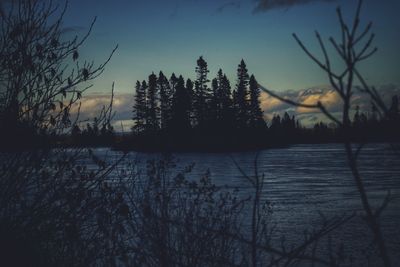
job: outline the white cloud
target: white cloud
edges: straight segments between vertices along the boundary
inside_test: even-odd
[[[301,90],[290,90],[277,93],[276,94],[284,98],[300,103],[314,105],[320,101],[330,113],[336,116],[341,116],[342,102],[339,95],[329,86],[320,86]],[[266,119],[272,118],[274,114],[282,114],[286,112],[297,115],[298,119],[306,126],[321,120],[328,121],[326,117],[318,110],[299,107],[294,107],[262,92],[261,99],[261,105]],[[366,94],[354,89],[354,95],[351,102],[352,110],[353,112],[357,106],[359,106],[361,110],[370,111],[372,107],[370,97]],[[385,85],[378,89],[378,91],[382,97],[385,103],[389,104],[393,95],[400,95],[400,87],[395,85]]]

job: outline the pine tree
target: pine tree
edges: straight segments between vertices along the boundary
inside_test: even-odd
[[[187,79],[186,82],[186,88],[189,93],[190,97],[193,98],[194,92],[194,85],[191,79]]]
[[[171,90],[170,89],[170,85],[167,78],[164,76],[163,72],[160,71],[158,81],[157,79],[158,88],[160,96],[160,125],[161,129],[166,129],[168,124],[168,122],[170,119],[170,115],[171,109],[170,100],[171,98],[169,94]]]
[[[250,120],[250,127],[254,129],[259,128],[265,127],[265,123],[263,117],[263,113],[260,107],[260,99],[259,101],[260,94],[260,90],[257,82],[254,76],[255,75],[251,75],[249,83],[250,93],[250,106],[249,110]]]
[[[133,109],[134,115],[133,119],[135,123],[135,124],[132,129],[132,130],[138,134],[143,132],[145,130],[146,124],[147,105],[146,104],[146,95],[147,85],[145,81],[144,80],[142,84],[138,81],[137,80],[135,89],[136,91],[135,99],[135,103]]]
[[[209,81],[207,77],[209,72],[207,64],[205,60],[201,57],[197,60],[196,75],[195,87],[194,108],[196,120],[196,125],[202,127],[206,124],[207,116],[207,106],[210,94],[210,90],[207,85]]]
[[[280,114],[275,114],[272,119],[270,129],[273,130],[277,131],[278,130],[281,128],[281,119],[279,115]]]
[[[148,83],[147,104],[147,117],[146,121],[147,123],[147,127],[149,131],[154,132],[158,130],[159,129],[158,116],[159,111],[158,113],[159,108],[157,104],[157,95],[158,91],[157,84],[157,77],[153,72],[148,78]]]
[[[178,83],[178,79],[175,74],[176,73],[172,73],[172,74],[170,78],[170,92],[167,94],[170,96],[170,100],[172,100],[172,98],[175,92],[177,81]],[[172,105],[172,102],[171,103]]]
[[[237,126],[241,129],[245,128],[248,124],[249,97],[249,89],[248,91],[249,79],[248,71],[246,65],[243,59],[242,60],[238,67],[237,72],[237,81],[235,97],[235,102],[236,100],[235,106],[237,114],[236,113],[237,119]]]
[[[171,123],[174,131],[179,134],[183,133],[190,129],[190,92],[185,88],[185,84],[184,80],[181,75],[177,80],[174,96],[173,95],[172,114]]]
[[[292,119],[288,113],[289,112],[285,112],[283,118],[281,120],[281,125],[283,129],[287,131],[287,133],[289,133],[293,131],[295,127],[295,121],[293,116]]]
[[[207,114],[208,112],[209,116],[209,120],[210,126],[214,128],[218,126],[218,122],[221,120],[220,115],[220,97],[219,93],[220,89],[219,90],[220,86],[218,79],[214,78],[211,83],[212,94],[209,101]]]
[[[213,93],[213,97],[215,104],[214,103],[215,109],[215,114],[216,120],[220,122],[223,118],[222,113],[223,107],[222,109],[223,103],[224,94],[223,87],[223,74],[222,69],[219,69],[217,76],[217,78],[213,79],[212,83]]]
[[[233,128],[234,124],[234,109],[232,97],[231,87],[230,82],[225,74],[224,74],[222,78],[220,88],[221,86],[221,99],[222,107],[221,105],[222,111],[222,120],[224,121],[223,125],[228,129],[226,130],[230,130]]]
[[[190,98],[189,99],[189,110],[190,108],[189,116],[191,124],[192,125],[194,125],[194,121],[195,115],[193,107],[194,91],[194,85],[191,79],[187,79],[186,84],[186,89],[188,93]]]
[[[228,130],[232,127],[233,119],[233,114],[231,94],[231,88],[230,83],[225,74],[224,75],[220,68],[217,75],[217,78],[213,80],[213,87],[215,106],[214,104],[216,110],[215,115],[219,128]]]

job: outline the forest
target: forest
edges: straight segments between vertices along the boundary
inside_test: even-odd
[[[295,113],[291,115],[287,112],[280,114],[276,113],[270,121],[266,120],[260,105],[260,95],[262,91],[254,75],[250,75],[243,59],[238,66],[236,85],[232,86],[226,74],[220,69],[215,77],[210,82],[208,66],[203,57],[199,57],[195,69],[196,77],[194,81],[173,74],[168,79],[161,70],[157,76],[153,73],[149,75],[147,80],[137,81],[134,90],[134,101],[132,105],[132,118],[134,125],[129,133],[117,133],[112,126],[112,101],[108,107],[104,107],[99,117],[87,122],[72,121],[68,118],[71,132],[47,132],[43,129],[38,131],[26,121],[13,120],[9,114],[4,114],[3,120],[0,121],[3,125],[3,140],[13,140],[12,136],[20,136],[21,140],[16,143],[7,141],[1,149],[28,149],[34,147],[97,147],[106,146],[125,151],[133,150],[140,151],[189,151],[218,152],[256,150],[274,147],[283,147],[293,144],[340,143],[345,139],[360,143],[365,142],[400,142],[400,116],[398,95],[394,95],[385,115],[372,102],[370,110],[362,110],[356,105],[349,130],[346,135],[341,128],[334,124],[320,121],[311,126],[303,126],[297,118]]]
[[[122,150],[155,151],[233,151],[254,150],[272,147],[280,147],[292,144],[307,143],[340,143],[346,138],[356,142],[376,142],[399,141],[400,131],[400,117],[398,95],[393,96],[387,114],[382,116],[375,104],[371,104],[370,110],[360,110],[359,106],[355,107],[354,115],[352,119],[351,132],[345,135],[340,128],[321,121],[307,127],[303,126],[293,113],[275,114],[271,121],[267,121],[260,106],[260,97],[261,89],[254,75],[250,75],[243,59],[237,67],[237,76],[236,85],[232,86],[226,74],[220,69],[215,77],[210,82],[208,66],[203,57],[199,57],[195,71],[197,78],[193,81],[173,74],[168,79],[161,70],[158,75],[153,73],[149,75],[147,80],[137,81],[135,87],[132,117],[134,124],[130,133],[123,135],[116,135],[112,127],[105,125],[99,126],[96,120],[91,124],[86,124],[81,131],[78,125],[74,125],[71,138],[63,142],[83,146],[112,146]]]

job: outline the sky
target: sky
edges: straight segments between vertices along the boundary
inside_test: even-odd
[[[112,82],[115,82],[115,92],[124,98],[133,94],[135,81],[146,79],[151,72],[157,73],[161,70],[168,75],[172,73],[181,74],[186,78],[195,78],[195,67],[197,58],[202,55],[208,63],[210,71],[210,79],[215,76],[219,68],[223,69],[234,85],[237,66],[241,59],[245,60],[250,73],[255,75],[259,83],[271,90],[283,93],[316,88],[326,88],[328,81],[326,76],[304,53],[292,37],[292,33],[296,33],[310,49],[320,55],[320,51],[313,31],[318,30],[326,41],[330,36],[338,37],[339,31],[335,9],[340,5],[347,19],[351,18],[357,5],[357,0],[145,0],[70,0],[64,23],[66,38],[84,34],[94,17],[98,18],[88,42],[80,52],[81,58],[92,59],[99,63],[106,58],[115,45],[120,45],[102,76],[96,80],[89,94],[105,95],[110,92]],[[379,52],[363,64],[360,68],[369,83],[380,88],[397,88],[400,83],[400,21],[397,17],[400,10],[400,0],[365,0],[360,23],[365,26],[369,21],[373,22],[373,30],[376,34],[375,44]]]

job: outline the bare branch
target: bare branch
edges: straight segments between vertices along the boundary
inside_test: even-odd
[[[293,36],[299,45],[306,54],[322,69],[328,73],[333,76],[333,77],[338,79],[339,77],[335,74],[330,71],[326,65],[325,65],[312,54],[305,46],[302,42],[297,36],[294,32],[293,35]]]

